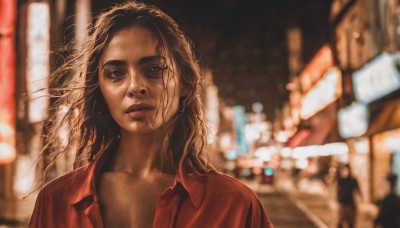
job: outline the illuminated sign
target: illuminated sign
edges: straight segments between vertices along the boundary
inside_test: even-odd
[[[323,77],[324,73],[328,71],[332,66],[333,68],[333,62],[332,51],[330,47],[326,45],[322,47],[304,69],[299,76],[299,80],[301,87],[302,91],[305,92],[309,90],[315,83]]]
[[[28,116],[30,122],[39,122],[45,120],[47,117],[47,110],[49,99],[47,88],[48,87],[49,65],[50,37],[50,12],[48,3],[40,2],[36,3],[31,3],[28,5],[27,26],[27,55],[26,59],[27,71],[26,78],[27,76],[27,89],[30,95],[29,111]]]
[[[400,88],[400,75],[392,58],[389,54],[385,53],[377,57],[373,61],[366,65],[361,69],[357,71],[353,74],[354,93],[357,101],[363,103],[369,103],[391,93],[392,92]]]
[[[292,153],[292,157],[296,159],[300,159],[310,157],[324,156],[349,154],[349,148],[347,144],[342,142],[338,142],[336,143],[331,143],[323,145],[318,146],[316,145],[310,146],[298,147],[294,148]]]
[[[248,146],[245,137],[245,128],[247,120],[246,119],[245,110],[244,106],[234,106],[232,112],[233,110],[233,120],[235,132],[237,149],[240,155],[244,155],[248,153]]]
[[[16,117],[15,84],[16,80],[15,69],[15,22],[17,13],[16,9],[17,1],[0,0],[0,50],[1,55],[0,60],[0,89],[1,93],[0,98],[0,165],[12,162],[15,160],[16,153],[15,146],[16,134],[15,129]],[[4,182],[0,181],[1,182],[7,185],[9,181],[7,180]],[[4,177],[0,172],[0,176]]]
[[[366,105],[355,103],[350,106],[339,110],[338,115],[338,121],[339,133],[342,138],[358,137],[364,134],[368,130],[369,113]]]
[[[340,72],[337,68],[333,68],[327,72],[321,80],[303,97],[302,102],[301,112],[300,114],[302,119],[307,119],[316,113],[324,108],[335,100],[340,96],[341,92],[341,76]]]

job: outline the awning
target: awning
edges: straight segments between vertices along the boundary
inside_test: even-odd
[[[332,137],[328,137],[332,131],[333,129],[334,124],[327,122],[328,123],[309,129],[302,129],[295,133],[295,135],[288,141],[288,145],[287,146],[292,148],[297,147],[307,146],[314,145],[321,145],[327,143],[326,141],[328,138],[331,140],[328,141],[335,141],[331,139]]]
[[[311,129],[310,134],[299,143],[298,144],[296,147],[308,146],[313,145],[321,145],[325,144],[325,140],[329,134],[332,129],[333,125],[334,124],[331,124],[327,123]]]
[[[369,127],[367,131],[364,135],[367,136],[374,135],[385,131],[392,130],[398,128],[400,128],[400,99],[396,99],[382,104],[383,106],[381,110],[376,115],[372,116],[370,122]]]
[[[323,111],[322,111],[309,119],[310,125],[308,128],[303,128],[296,132],[293,137],[289,139],[287,146],[292,148],[297,147],[315,145],[322,145],[326,143],[334,142],[343,141],[340,137],[338,133],[337,124],[337,118],[336,111],[334,103],[326,107]]]
[[[301,129],[298,131],[289,139],[288,144],[287,146],[292,148],[297,147],[310,135],[311,131],[310,129]]]

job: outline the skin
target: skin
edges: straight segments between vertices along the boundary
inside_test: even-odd
[[[160,196],[173,182],[174,174],[162,169],[160,158],[161,144],[161,132],[172,119],[178,110],[181,93],[181,89],[178,72],[173,72],[173,60],[168,58],[162,59],[158,50],[157,38],[148,30],[137,26],[133,26],[116,32],[105,47],[99,62],[99,77],[100,89],[113,118],[121,128],[120,142],[119,147],[106,166],[106,172],[101,173],[98,189],[103,220],[105,227],[152,227],[155,209]],[[127,110],[132,104],[144,104],[155,108],[145,111],[140,111],[128,114]]]

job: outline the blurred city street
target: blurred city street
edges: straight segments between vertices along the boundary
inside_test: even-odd
[[[309,227],[330,228],[337,227],[337,222],[338,208],[335,197],[330,194],[330,190],[324,184],[317,180],[311,181],[307,180],[303,180],[299,187],[295,189],[291,180],[282,176],[274,186],[262,184],[256,181],[243,181],[256,191],[275,226],[288,228],[293,227]],[[357,220],[357,227],[367,228],[374,227],[374,220],[377,214],[377,206],[370,204],[360,204]]]

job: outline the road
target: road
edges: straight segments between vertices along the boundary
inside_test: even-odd
[[[281,193],[277,192],[272,192],[268,193],[257,193],[272,222],[276,228],[294,228],[303,227],[312,228],[316,227],[312,221],[310,221],[304,213],[286,196]]]

